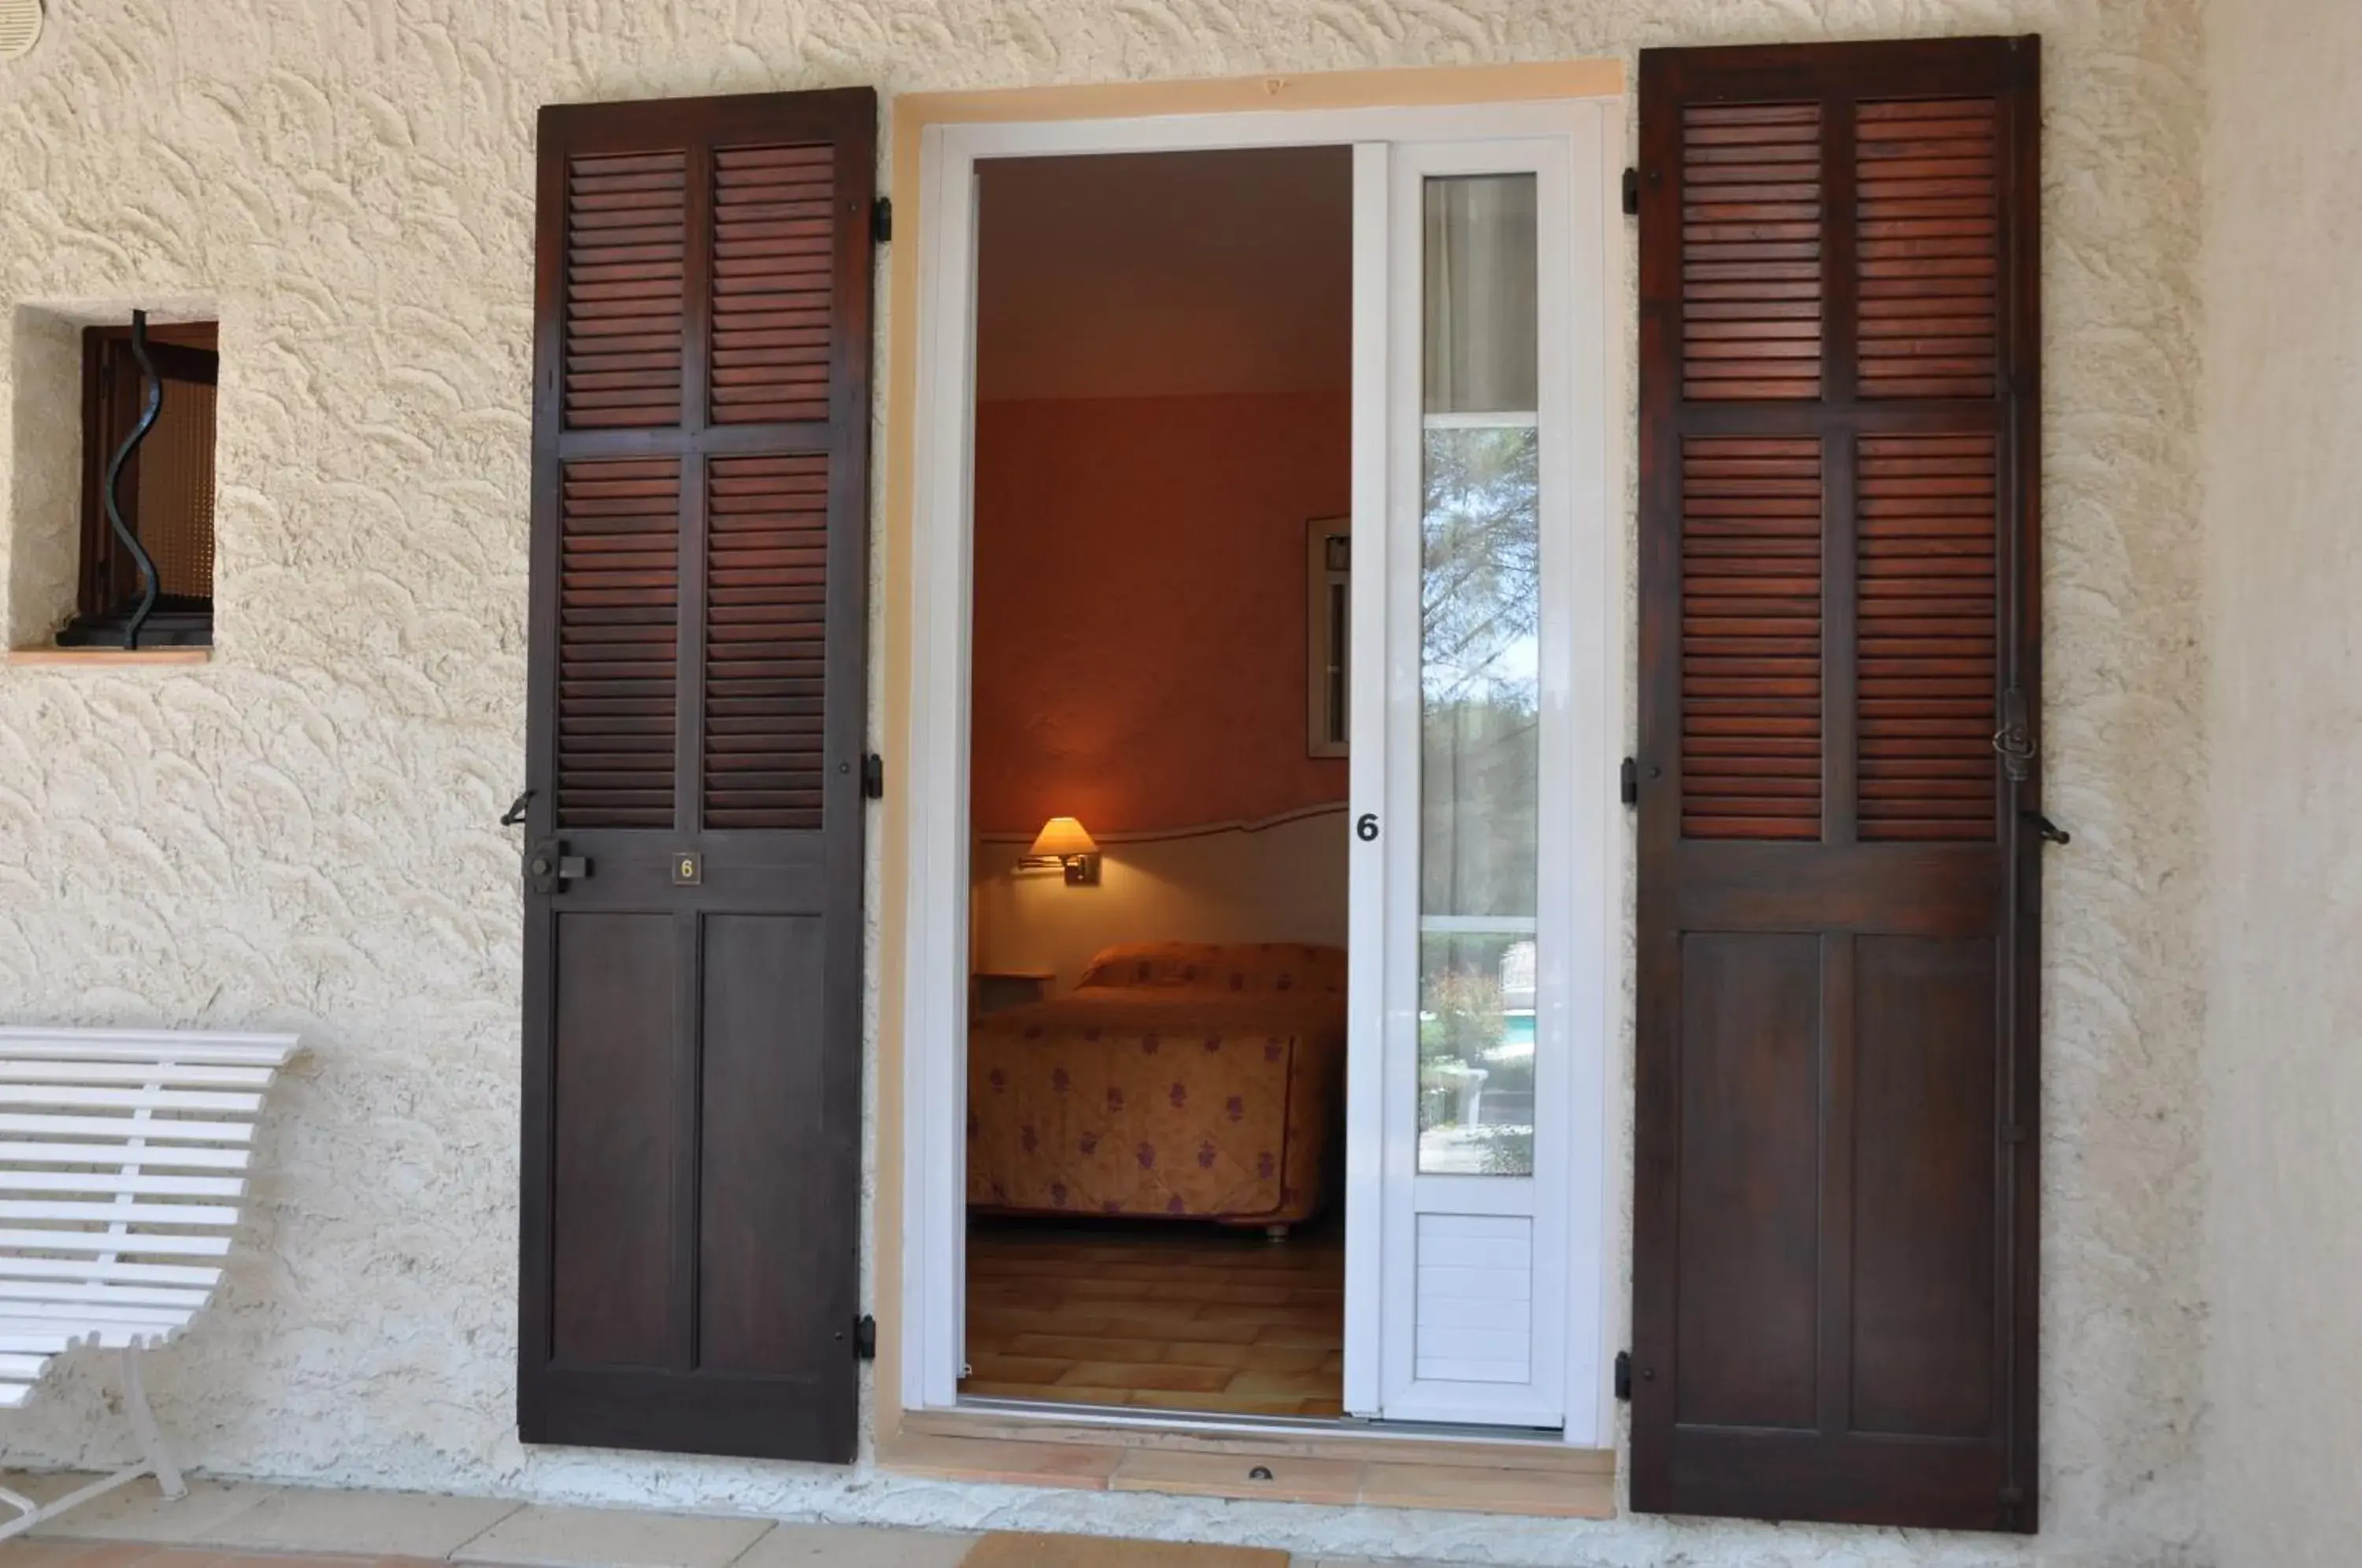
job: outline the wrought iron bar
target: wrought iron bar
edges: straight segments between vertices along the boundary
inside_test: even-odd
[[[154,561],[121,513],[118,492],[119,480],[127,461],[156,424],[163,403],[163,386],[148,349],[146,311],[133,311],[131,348],[147,387],[146,403],[141,417],[114,455],[107,472],[103,495],[105,511],[115,537],[129,551],[142,581],[142,598],[125,627],[123,647],[137,648],[138,634],[156,605],[160,581]]]

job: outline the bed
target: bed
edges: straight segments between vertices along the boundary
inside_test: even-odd
[[[1096,955],[1073,992],[977,1018],[969,1034],[967,1197],[971,1209],[983,1213],[1183,1218],[1279,1230],[1313,1218],[1328,1200],[1341,1117],[1345,1041],[1345,954],[1320,945],[1152,943],[1113,946]]]

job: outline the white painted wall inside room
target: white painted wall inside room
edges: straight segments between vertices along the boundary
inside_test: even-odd
[[[1118,943],[1137,941],[1299,942],[1346,946],[1349,828],[1342,803],[1254,826],[1210,824],[1203,832],[1107,838],[1102,844],[1101,881],[1096,886],[1068,886],[1060,868],[1023,865],[1028,841],[980,836],[971,860],[973,947],[977,970],[1054,972],[1056,990],[1071,989],[1096,952]]]

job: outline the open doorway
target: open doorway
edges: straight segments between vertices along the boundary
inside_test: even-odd
[[[971,950],[967,1080],[966,1396],[1297,1419],[1341,1415],[1344,1339],[1343,1161],[1348,943],[1347,668],[1352,469],[1352,151],[1322,146],[988,160],[978,164],[970,787]]]

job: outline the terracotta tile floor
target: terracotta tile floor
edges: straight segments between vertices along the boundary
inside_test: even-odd
[[[1126,1228],[979,1220],[969,1236],[967,1347],[972,1374],[960,1389],[974,1396],[1279,1417],[1334,1417],[1341,1414],[1343,1248],[1333,1228],[1306,1231],[1275,1243],[1257,1232],[1179,1223]]]

